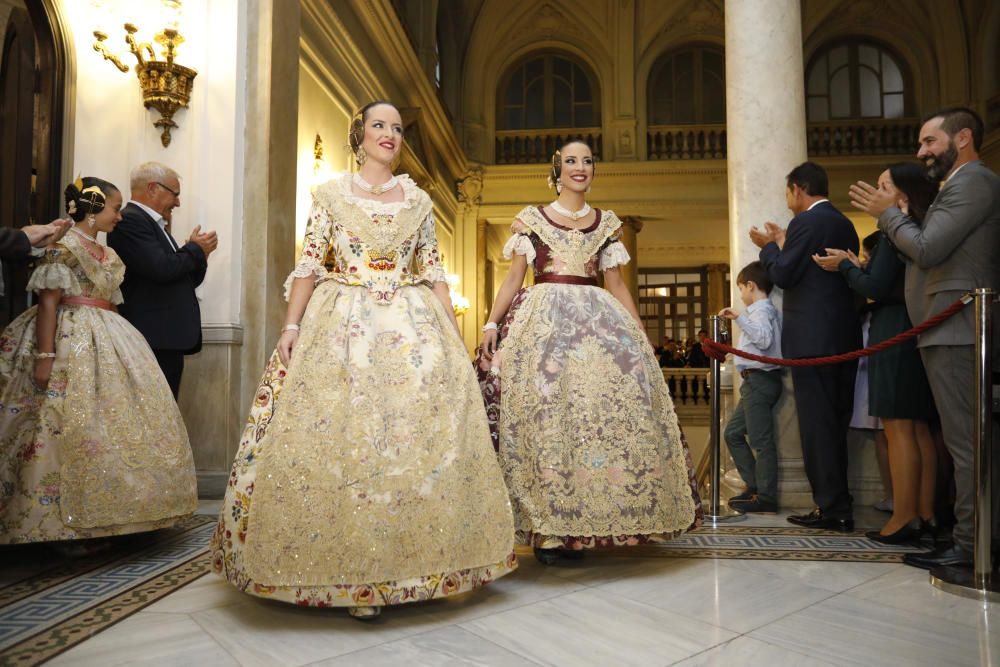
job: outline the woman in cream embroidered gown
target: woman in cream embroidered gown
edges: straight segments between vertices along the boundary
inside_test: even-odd
[[[570,142],[554,155],[552,179],[561,194],[551,207],[527,207],[519,213],[503,255],[514,260],[484,331],[479,363],[500,376],[497,424],[499,455],[513,504],[517,541],[534,547],[537,558],[546,563],[582,553],[582,549],[668,540],[696,524],[702,515],[688,454],[662,373],[639,322],[638,313],[618,268],[630,259],[620,239],[622,222],[611,211],[592,209],[583,201],[594,174],[593,154],[584,142]],[[529,263],[533,266],[535,285],[518,294]],[[507,311],[502,346],[497,350],[497,324]],[[603,272],[607,290],[598,287],[597,272]],[[497,394],[495,384],[486,401]]]
[[[402,146],[402,127],[398,110],[386,102],[367,105],[352,123],[350,141],[362,170],[353,178],[346,174],[316,188],[300,262],[291,277],[287,323],[257,393],[233,468],[213,545],[214,568],[241,590],[254,595],[308,606],[345,606],[356,617],[374,617],[383,606],[443,597],[474,589],[514,570],[512,517],[503,478],[491,447],[483,407],[451,307],[437,246],[430,198],[406,176],[393,177],[389,167]]]
[[[168,526],[197,509],[195,466],[183,420],[154,356],[142,335],[113,310],[122,300],[119,288],[126,269],[114,251],[94,241],[96,231],[110,231],[120,219],[121,194],[112,184],[89,177],[67,188],[67,210],[78,224],[49,250],[29,280],[28,289],[38,291],[39,303],[12,321],[0,338],[0,544],[82,539],[148,531]]]

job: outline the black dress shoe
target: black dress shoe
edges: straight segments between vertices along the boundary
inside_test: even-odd
[[[853,518],[847,517],[843,518],[829,517],[825,515],[817,508],[808,514],[802,515],[792,515],[787,518],[788,522],[802,527],[827,530],[832,530],[842,532],[852,532],[854,529],[854,523]]]
[[[930,570],[940,566],[952,566],[973,567],[973,555],[958,545],[945,545],[929,552],[904,555],[903,562],[908,565],[923,569]]]
[[[882,544],[895,545],[907,543],[915,540],[919,538],[922,531],[920,522],[915,521],[905,525],[901,528],[893,533],[887,535],[883,534],[879,531],[869,531],[865,534],[867,538]]]

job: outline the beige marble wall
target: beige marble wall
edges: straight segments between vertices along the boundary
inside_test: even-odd
[[[186,357],[184,374],[178,402],[188,431],[198,473],[199,495],[203,498],[218,498],[222,496],[239,440],[244,418],[243,413],[250,397],[243,395],[240,376],[242,330],[231,328],[206,328],[203,332],[203,349],[197,354]]]

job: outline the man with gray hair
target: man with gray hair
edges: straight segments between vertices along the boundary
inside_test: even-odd
[[[215,232],[202,232],[200,225],[196,226],[185,244],[179,245],[169,232],[173,209],[180,206],[180,178],[176,171],[158,162],[146,162],[133,169],[130,175],[131,199],[122,210],[122,221],[108,236],[108,245],[115,250],[125,264],[126,272],[121,288],[124,299],[119,311],[147,340],[176,398],[179,390],[185,355],[198,352],[201,347],[201,318],[195,288],[203,282],[207,268],[207,257],[217,248],[218,240]]]

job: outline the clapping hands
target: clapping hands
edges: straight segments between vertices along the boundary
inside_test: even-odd
[[[762,248],[771,242],[777,243],[779,249],[782,248],[785,240],[785,230],[773,222],[769,221],[764,224],[764,229],[761,230],[755,226],[750,228],[749,235],[751,240],[757,247]]]
[[[201,228],[198,224],[192,231],[187,243],[195,243],[201,248],[207,258],[218,246],[218,240],[217,233],[213,231],[209,232],[201,232]]]
[[[824,248],[826,255],[822,256],[817,253],[812,256],[813,261],[819,266],[825,270],[831,272],[836,272],[844,259],[848,260],[856,267],[861,268],[861,263],[858,257],[850,250],[844,250],[829,248]]]
[[[849,193],[851,204],[856,208],[877,218],[886,210],[896,205],[897,194],[894,190],[877,188],[863,181],[859,181],[850,186]]]

